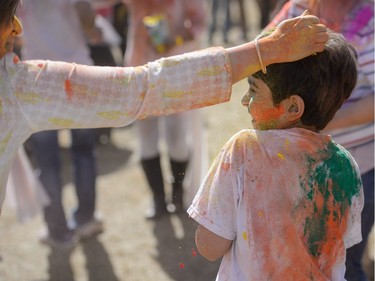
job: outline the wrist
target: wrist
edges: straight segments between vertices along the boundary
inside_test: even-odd
[[[263,63],[262,54],[260,50],[260,46],[258,45],[260,45],[258,41],[258,38],[255,38],[254,42],[255,46],[258,59],[261,71],[264,73],[262,74],[267,74],[267,70],[265,64]]]
[[[258,46],[260,54],[264,67],[266,67],[271,64],[277,63],[279,59],[278,54],[278,50],[279,48],[276,41],[269,37],[258,38]]]

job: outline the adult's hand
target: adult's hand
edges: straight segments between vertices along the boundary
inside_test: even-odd
[[[326,26],[320,23],[317,17],[310,15],[304,15],[296,18],[286,20],[280,23],[272,34],[264,38],[259,40],[260,47],[263,53],[269,54],[269,58],[264,58],[267,64],[282,62],[288,62],[298,60],[315,53],[323,51],[329,36],[328,35]]]
[[[320,23],[317,17],[309,15],[305,15],[295,18],[286,20],[280,23],[274,31],[269,35],[258,40],[259,46],[259,51],[264,67],[274,63],[288,62],[301,59],[315,53],[323,51],[329,36],[328,35],[326,26]],[[232,82],[235,83],[253,74],[261,69],[260,60],[257,54],[254,42],[250,42],[227,49],[232,67]]]

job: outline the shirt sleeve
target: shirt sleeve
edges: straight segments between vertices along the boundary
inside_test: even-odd
[[[348,217],[347,230],[344,236],[344,240],[345,248],[347,249],[351,247],[356,244],[360,243],[362,241],[361,226],[361,215],[364,205],[364,196],[361,178],[359,169],[354,159],[351,160],[354,169],[357,171],[358,181],[361,185],[359,194],[354,196],[351,200],[351,205]]]
[[[233,161],[236,157],[233,155],[238,153],[234,150],[235,146],[232,138],[224,147],[216,158],[191,205],[188,210],[189,215],[200,224],[209,230],[222,237],[229,240],[234,240],[237,233],[237,209],[239,198],[238,190],[239,190],[237,177],[240,177],[241,169],[237,168],[237,164]]]
[[[230,63],[229,59],[224,48],[218,47],[158,60],[143,66],[122,68],[118,67],[101,67],[49,61],[19,61],[13,53],[5,58],[8,76],[14,97],[33,132],[51,129],[76,128],[114,127],[127,125],[135,120],[150,116],[165,115],[198,108],[224,102],[230,99],[232,81]]]

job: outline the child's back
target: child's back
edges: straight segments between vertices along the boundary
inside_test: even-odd
[[[221,152],[211,169],[221,173],[211,173],[207,184],[215,187],[214,193],[204,192],[199,196],[201,201],[209,200],[210,204],[194,209],[195,215],[204,214],[219,208],[224,211],[218,216],[210,217],[219,235],[233,241],[233,246],[224,257],[219,272],[220,280],[343,280],[345,269],[345,248],[360,241],[360,222],[358,218],[362,205],[361,181],[356,172],[356,165],[349,154],[340,146],[333,142],[330,137],[299,128],[282,130],[269,130],[265,131],[245,130],[233,137]]]

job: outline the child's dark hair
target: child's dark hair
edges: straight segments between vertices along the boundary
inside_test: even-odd
[[[272,92],[273,102],[276,106],[283,100],[293,95],[297,95],[301,97],[305,104],[305,109],[301,119],[303,124],[309,126],[315,126],[317,130],[323,129],[332,119],[336,112],[350,95],[356,84],[357,78],[357,74],[356,51],[345,39],[342,35],[329,31],[329,39],[323,52],[308,57],[295,62],[272,64],[267,67],[267,74],[264,74],[260,71],[253,75],[255,78],[263,80]]]
[[[13,18],[16,13],[20,0],[0,0],[0,25],[2,25],[10,23],[13,19]]]

